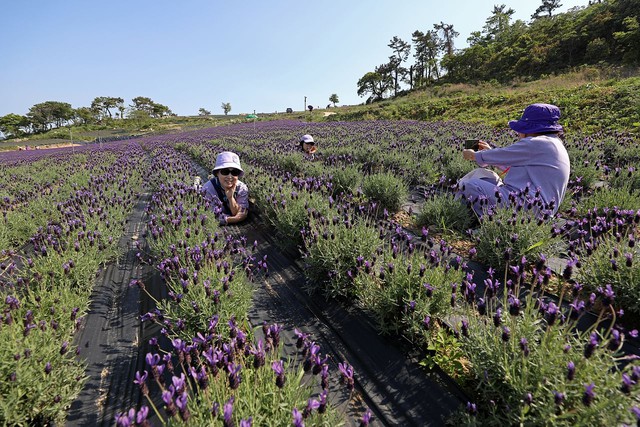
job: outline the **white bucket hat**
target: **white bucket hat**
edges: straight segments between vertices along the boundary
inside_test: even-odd
[[[231,152],[222,152],[217,156],[215,166],[213,170],[214,174],[218,170],[222,169],[231,168],[237,169],[244,173],[244,172],[240,164],[239,156],[235,153]]]
[[[303,143],[313,143],[314,141],[313,137],[307,133],[300,138],[300,142]]]

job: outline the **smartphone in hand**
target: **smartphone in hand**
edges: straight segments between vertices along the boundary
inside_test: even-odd
[[[477,151],[479,147],[478,146],[480,140],[478,139],[466,139],[465,141],[464,148],[467,149],[471,149]]]

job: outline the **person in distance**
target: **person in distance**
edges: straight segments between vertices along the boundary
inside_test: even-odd
[[[238,223],[247,218],[249,209],[249,191],[247,185],[238,179],[243,176],[244,172],[240,164],[239,156],[235,153],[231,152],[222,152],[217,156],[212,178],[203,185],[202,190],[205,196],[211,203],[212,208],[218,220],[222,225]]]
[[[299,143],[301,150],[308,159],[313,160],[317,151],[317,147],[314,140],[312,136],[307,133],[300,138]]]
[[[512,145],[502,148],[492,148],[487,142],[480,140],[475,149],[463,149],[463,158],[475,162],[482,168],[475,169],[458,181],[458,194],[470,203],[478,217],[482,216],[486,207],[501,206],[509,203],[509,196],[537,195],[542,201],[544,210],[552,215],[556,213],[564,197],[568,185],[570,170],[570,160],[562,139],[563,128],[558,122],[562,112],[556,105],[538,103],[527,106],[519,120],[513,120],[508,123],[509,127],[518,134],[519,140]],[[491,170],[484,168],[491,165],[502,171],[501,176]]]

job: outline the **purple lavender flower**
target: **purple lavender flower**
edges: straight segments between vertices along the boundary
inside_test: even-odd
[[[565,399],[565,394],[560,392],[555,391],[553,392],[554,396],[554,403],[559,406],[562,405]]]
[[[276,384],[279,388],[283,388],[285,384],[286,380],[284,365],[282,360],[280,360],[272,362],[272,370],[275,372],[276,376]]]
[[[341,383],[345,385],[348,390],[351,391],[354,389],[354,374],[353,367],[346,362],[337,364],[341,374]]]
[[[229,363],[227,366],[228,372],[229,387],[233,390],[238,388],[242,380],[240,373],[241,369],[242,368],[240,364]]]
[[[305,425],[303,420],[303,416],[297,408],[292,409],[293,425],[295,427],[304,427]]]
[[[530,354],[530,350],[528,344],[528,340],[524,337],[520,339],[519,344],[524,356],[526,357]]]
[[[472,416],[476,416],[478,413],[477,406],[476,404],[471,402],[467,402],[466,407],[466,411]]]
[[[367,410],[363,415],[359,425],[359,427],[368,427],[370,424],[372,418],[372,414],[370,410],[368,408]]]
[[[497,308],[495,313],[493,317],[493,322],[496,327],[500,326],[502,321],[501,316],[502,312],[501,308]]]
[[[623,372],[622,376],[622,380],[621,391],[626,394],[628,395],[632,392],[631,391],[632,386],[636,385],[638,381],[634,381],[631,376]]]
[[[570,382],[571,381],[574,379],[575,375],[575,366],[574,362],[570,361],[567,365],[567,378]]]
[[[592,384],[584,384],[585,388],[585,390],[583,394],[582,401],[585,406],[590,406],[593,401],[594,397],[595,399],[595,394],[593,390],[595,387],[595,383],[590,383]]]
[[[544,317],[548,324],[550,326],[554,325],[556,321],[559,314],[559,307],[553,302],[549,302],[545,311],[544,316]]]
[[[233,396],[224,404],[223,409],[223,426],[226,427],[234,427],[233,418],[232,419],[233,413],[234,398]]]
[[[590,335],[589,342],[585,345],[584,354],[585,358],[590,358],[593,354],[594,350],[595,350],[599,343],[599,338],[597,333],[593,331]]]

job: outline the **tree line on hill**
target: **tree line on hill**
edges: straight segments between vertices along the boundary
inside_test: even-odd
[[[132,99],[132,103],[127,107],[122,97],[96,97],[92,102],[90,107],[81,107],[74,109],[69,103],[54,101],[48,101],[37,104],[31,107],[26,115],[10,114],[0,117],[0,130],[5,136],[10,138],[45,132],[57,128],[68,125],[103,124],[108,121],[127,118],[134,119],[160,118],[173,115],[169,107],[155,102],[147,97],[140,96]]]
[[[442,83],[477,83],[485,81],[507,82],[517,79],[529,80],[564,71],[583,64],[622,64],[635,66],[640,64],[640,0],[591,0],[588,6],[576,7],[564,13],[553,14],[561,5],[560,0],[543,0],[528,23],[521,20],[511,21],[515,11],[505,5],[496,5],[481,30],[472,32],[467,40],[469,47],[462,49],[455,49],[454,41],[459,35],[452,24],[442,22],[433,25],[433,29],[425,32],[417,30],[412,33],[412,44],[394,36],[388,45],[393,52],[388,60],[363,76],[357,83],[359,97],[369,95],[367,102],[380,100],[389,95],[396,96],[406,91]],[[406,64],[413,47],[414,64]]]

